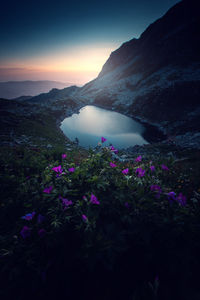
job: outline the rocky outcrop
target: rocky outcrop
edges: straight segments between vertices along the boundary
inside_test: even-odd
[[[43,93],[26,100],[26,103],[29,104],[38,104],[43,106],[47,106],[51,104],[53,104],[57,101],[60,101],[65,100],[72,96],[73,96],[73,94],[79,90],[79,87],[75,86],[72,86],[62,89],[53,88],[52,90],[47,93]]]
[[[148,27],[140,37],[139,39],[133,39],[125,43],[118,49],[112,53],[96,79],[90,82],[76,92],[74,96],[88,103],[92,103],[101,106],[110,108],[159,127],[166,133],[180,135],[190,131],[196,133],[200,128],[200,51],[200,22],[198,6],[198,1],[190,0],[183,0],[174,6],[162,17]]]

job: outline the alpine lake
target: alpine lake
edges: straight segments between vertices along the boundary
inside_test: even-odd
[[[102,136],[107,139],[104,145],[107,146],[112,145],[118,149],[123,149],[137,145],[142,145],[150,143],[162,139],[163,135],[156,128],[152,126],[147,126],[140,123],[120,113],[108,110],[90,105],[88,105],[80,109],[79,113],[73,114],[72,116],[65,118],[62,122],[60,127],[63,132],[70,140],[74,141],[78,141],[80,146],[88,149],[97,146],[100,141]]]

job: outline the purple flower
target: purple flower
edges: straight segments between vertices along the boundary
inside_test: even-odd
[[[72,167],[68,169],[68,171],[73,173],[75,170],[75,169],[76,168]]]
[[[110,163],[110,167],[115,168],[117,165],[111,162]]]
[[[73,202],[70,200],[63,198],[62,197],[62,202],[65,210],[68,206],[73,205]]]
[[[139,156],[134,160],[137,162],[141,162],[142,158],[141,154],[140,156]]]
[[[143,177],[145,174],[145,170],[144,170],[141,168],[137,168],[136,171],[136,175],[139,177]]]
[[[162,169],[168,171],[169,169],[166,165],[162,164],[161,167]]]
[[[114,151],[115,149],[113,145],[111,145],[110,148],[111,151]]]
[[[169,202],[172,203],[172,201],[176,200],[175,195],[176,197],[176,193],[172,191],[167,194]]]
[[[62,159],[66,159],[67,155],[66,154],[62,154]]]
[[[162,193],[162,190],[160,186],[156,185],[151,185],[150,187],[151,191],[155,191],[156,193],[156,197],[159,198],[161,193]]]
[[[119,152],[117,151],[119,150],[115,149],[111,144],[110,149],[110,150],[114,152],[115,154]]]
[[[154,172],[155,170],[155,166],[150,166],[151,171]]]
[[[112,151],[116,150],[115,149],[111,144],[110,149]]]
[[[31,228],[27,226],[24,226],[20,232],[21,235],[24,239],[30,236],[31,232]]]
[[[62,167],[61,166],[61,165],[58,166],[51,169],[57,173],[60,173],[60,175],[63,171]]]
[[[88,219],[87,216],[83,214],[82,217],[82,219],[85,223]]]
[[[45,219],[45,217],[40,214],[39,214],[37,218],[37,222],[38,224],[42,223]]]
[[[121,172],[124,174],[128,174],[129,170],[128,168],[126,169],[125,169]]]
[[[186,204],[186,197],[181,193],[180,192],[176,199],[182,206],[185,206]]]
[[[101,137],[101,142],[104,143],[107,139],[103,137]]]
[[[46,188],[42,191],[45,193],[50,194],[53,188],[54,187],[50,186]]]
[[[97,198],[94,194],[91,194],[91,198],[90,201],[92,204],[96,204],[99,205],[100,203]]]
[[[24,216],[23,216],[20,218],[30,221],[28,220],[32,220],[36,213],[34,212],[30,213],[29,213]]]
[[[46,234],[46,230],[42,228],[43,229],[38,230],[38,234],[40,237],[44,237]]]
[[[65,210],[68,206],[73,205],[73,202],[72,201],[67,199],[60,196],[59,195],[59,199],[63,201],[62,202]]]

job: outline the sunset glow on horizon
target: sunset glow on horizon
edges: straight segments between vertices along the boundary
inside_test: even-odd
[[[29,57],[25,58],[21,58],[5,61],[2,65],[0,69],[0,81],[1,79],[1,73],[3,69],[4,76],[9,80],[12,78],[16,78],[16,80],[43,80],[41,79],[60,81],[74,83],[81,85],[95,78],[101,70],[102,67],[108,58],[110,54],[116,47],[116,45],[110,46],[112,45],[84,45],[86,46],[74,47],[69,50],[65,49],[55,51],[53,53],[49,51],[49,53],[45,55]]]
[[[74,1],[59,0],[55,1],[40,0],[39,2],[22,0],[20,1],[11,1],[2,2],[0,14],[0,34],[1,38],[0,57],[0,81],[41,80],[50,80],[66,82],[74,84],[81,85],[97,77],[102,68],[112,51],[116,50],[123,43],[133,38],[138,38],[151,22],[160,17],[174,4],[180,0],[167,0],[163,3],[158,0],[143,0],[139,1],[135,0],[109,0],[111,1],[103,0],[100,2],[96,0]]]

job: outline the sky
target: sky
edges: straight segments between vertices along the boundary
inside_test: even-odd
[[[165,14],[167,10],[175,4],[179,2],[178,0],[119,0],[74,0],[70,1],[64,0],[8,0],[1,3],[0,18],[0,81],[19,80],[52,80],[81,85],[95,78],[108,58],[112,51],[116,50],[121,44],[133,38],[138,38],[147,27],[153,22]]]

